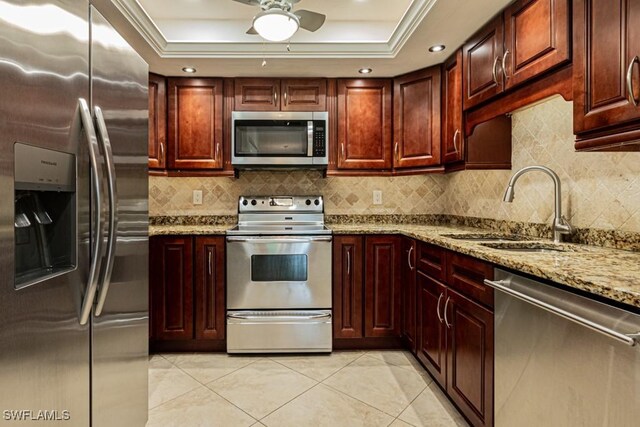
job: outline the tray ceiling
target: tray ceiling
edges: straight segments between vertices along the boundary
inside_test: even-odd
[[[138,35],[131,41],[149,63],[152,71],[168,75],[181,75],[180,69],[185,65],[196,66],[200,75],[230,76],[257,75],[271,76],[284,75],[307,76],[354,76],[360,67],[373,67],[373,76],[391,76],[441,62],[470,35],[510,1],[508,0],[303,0],[294,6],[294,10],[305,9],[327,14],[327,19],[323,27],[314,33],[300,29],[292,38],[289,51],[286,43],[264,42],[260,37],[245,34],[259,8],[228,0],[110,0],[111,5]],[[435,44],[446,44],[448,50],[435,54],[427,52],[428,47]],[[261,66],[263,57],[267,59],[267,66]],[[140,37],[146,46],[141,46]]]

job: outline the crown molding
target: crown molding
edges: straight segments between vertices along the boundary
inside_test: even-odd
[[[395,58],[405,44],[431,9],[438,0],[414,0],[396,27],[388,42],[370,43],[361,42],[353,43],[291,43],[291,51],[287,51],[284,43],[263,43],[262,41],[254,43],[184,41],[168,41],[164,35],[137,0],[111,0],[117,9],[142,36],[160,58],[289,58],[293,57],[302,59],[313,58],[357,58],[390,59]]]

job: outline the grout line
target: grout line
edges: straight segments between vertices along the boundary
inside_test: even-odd
[[[316,382],[313,386],[296,395],[296,396],[279,406],[258,420],[260,422],[281,408],[292,402],[294,400],[316,387],[320,385],[322,383]]]
[[[199,387],[189,390],[162,403],[152,408],[148,408],[148,412],[150,412],[159,408],[170,402],[171,402],[189,393],[199,389],[200,388],[204,387],[202,384],[198,383]]]

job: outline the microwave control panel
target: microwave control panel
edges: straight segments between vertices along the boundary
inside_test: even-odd
[[[326,157],[326,140],[325,121],[314,121],[314,129],[313,136],[314,134],[313,151],[313,157]]]

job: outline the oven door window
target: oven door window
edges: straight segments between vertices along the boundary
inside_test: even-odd
[[[251,280],[254,282],[306,282],[308,278],[308,262],[307,255],[302,254],[298,255],[251,255]]]
[[[235,156],[240,157],[296,157],[307,156],[308,146],[308,121],[267,121],[243,120],[235,122]]]

